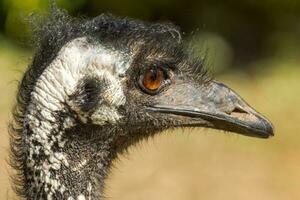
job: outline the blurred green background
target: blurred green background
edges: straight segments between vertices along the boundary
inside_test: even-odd
[[[131,0],[127,1],[117,0],[57,0],[58,6],[68,10],[71,15],[92,17],[104,12],[109,12],[116,15],[133,17],[149,21],[170,21],[181,27],[185,38],[195,49],[199,56],[207,55],[207,66],[217,79],[229,85],[239,93],[252,105],[267,116],[275,124],[275,137],[267,140],[255,139],[212,130],[199,129],[164,133],[131,149],[129,154],[121,157],[112,172],[108,181],[106,195],[110,199],[200,199],[227,200],[252,199],[263,200],[300,199],[300,80],[299,76],[300,46],[300,0],[266,0],[262,1],[246,0],[229,0],[225,1],[209,0],[142,0]],[[10,117],[10,111],[13,105],[17,82],[30,61],[34,51],[30,46],[30,30],[25,19],[33,12],[46,13],[49,9],[47,0],[0,0],[0,132],[2,136],[0,142],[0,199],[10,199],[15,197],[9,188],[9,167],[6,161],[8,153],[8,136],[6,128]]]

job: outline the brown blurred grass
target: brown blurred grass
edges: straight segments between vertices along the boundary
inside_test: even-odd
[[[213,130],[195,129],[179,130],[175,132],[165,132],[152,139],[145,141],[130,149],[129,154],[122,156],[116,163],[107,183],[106,196],[110,199],[146,200],[151,199],[177,200],[182,199],[242,200],[254,199],[259,200],[300,199],[300,130],[300,88],[299,79],[300,69],[292,62],[283,62],[269,61],[257,63],[257,68],[269,65],[275,65],[267,70],[260,70],[251,76],[236,72],[218,77],[222,81],[229,85],[239,93],[252,105],[267,116],[274,123],[276,131],[274,138],[266,140],[245,137]],[[13,104],[13,99],[17,83],[13,80],[19,79],[21,72],[29,61],[30,54],[0,42],[0,131],[2,135],[0,142],[0,199],[10,199],[14,196],[9,188],[8,172],[9,168],[6,161],[8,153],[8,136],[6,128],[10,117],[9,113]]]

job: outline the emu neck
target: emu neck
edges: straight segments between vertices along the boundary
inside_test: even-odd
[[[99,107],[88,120],[84,114],[82,116],[77,107],[70,102],[70,96],[74,93],[82,78],[88,73],[94,72],[95,67],[103,70],[97,74],[100,81],[105,76],[107,83],[114,83],[114,86],[118,86],[119,82],[108,72],[104,66],[110,66],[112,61],[118,61],[119,56],[112,53],[99,45],[96,47],[89,44],[86,38],[77,38],[66,44],[60,51],[57,56],[42,73],[36,82],[30,97],[30,102],[26,110],[23,126],[22,141],[24,145],[23,151],[25,156],[24,161],[24,188],[27,199],[67,199],[71,200],[96,199],[101,199],[104,178],[112,160],[116,154],[112,149],[111,144],[114,137],[101,138],[101,135],[109,136],[108,132],[112,129],[105,130],[105,134],[101,134],[101,130],[97,130],[95,135],[95,129],[100,127],[91,127],[80,122],[88,123],[89,120],[98,124],[102,124],[101,111],[106,108]],[[113,105],[122,103],[124,99],[122,92],[111,89],[109,91],[113,94],[118,94],[111,104]],[[106,117],[103,121],[108,122],[114,122],[119,116],[111,113],[115,110],[110,108],[111,118]],[[108,95],[110,98],[116,95]],[[92,74],[96,76],[97,72]]]
[[[75,120],[67,117],[62,117],[64,113],[52,113],[46,108],[39,112],[33,110],[29,113],[27,118],[29,123],[27,125],[25,142],[27,159],[26,157],[25,182],[25,187],[28,199],[53,199],[84,200],[102,199],[103,193],[104,180],[111,164],[111,161],[116,157],[116,153],[111,148],[111,141],[107,138],[95,137],[94,133],[96,128],[82,124],[74,126]],[[101,130],[97,130],[97,135],[101,135]]]

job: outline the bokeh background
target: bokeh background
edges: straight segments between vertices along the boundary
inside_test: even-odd
[[[68,10],[71,15],[92,17],[106,11],[116,15],[132,17],[150,21],[170,21],[181,27],[186,41],[192,44],[199,56],[206,55],[208,69],[219,80],[229,85],[240,94],[252,105],[267,116],[275,125],[275,137],[265,140],[245,137],[213,130],[197,129],[163,133],[130,149],[129,154],[122,156],[116,163],[107,183],[106,196],[110,199],[146,200],[151,199],[176,200],[183,199],[242,200],[280,200],[284,199],[295,200],[300,199],[300,61],[300,0],[266,0],[262,1],[248,0],[229,0],[225,1],[211,0],[127,0],[56,0],[59,6]],[[7,124],[11,116],[10,111],[13,105],[17,82],[31,59],[34,51],[29,42],[31,32],[25,20],[33,12],[46,13],[49,8],[47,0],[0,0],[0,152],[0,199],[11,199],[15,197],[10,188],[8,175],[11,170],[7,164],[8,144]]]

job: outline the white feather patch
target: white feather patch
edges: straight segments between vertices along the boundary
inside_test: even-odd
[[[65,118],[62,126],[58,126],[58,122],[55,113],[65,110],[65,103],[68,103],[68,97],[75,92],[78,83],[85,75],[93,75],[100,79],[104,79],[109,83],[103,95],[106,101],[110,103],[112,107],[99,107],[92,116],[93,123],[101,124],[105,121],[113,122],[117,122],[121,117],[116,108],[125,103],[126,99],[122,89],[120,77],[125,74],[130,65],[129,56],[115,50],[108,49],[99,44],[89,44],[86,38],[82,37],[73,40],[67,43],[60,51],[57,56],[41,75],[37,81],[34,89],[31,95],[31,102],[27,109],[27,114],[24,123],[29,125],[32,134],[26,136],[25,142],[29,147],[27,161],[27,167],[31,168],[33,172],[37,171],[41,172],[39,176],[33,175],[34,187],[39,190],[42,189],[48,194],[48,199],[52,199],[55,192],[63,193],[67,189],[64,184],[60,182],[59,178],[50,174],[50,171],[56,171],[60,169],[62,165],[69,167],[67,155],[63,153],[63,148],[66,142],[63,138],[64,130],[59,130],[59,127],[63,127],[63,129],[71,128],[74,124],[74,119],[70,116]],[[46,156],[39,166],[34,157],[42,154]],[[58,144],[59,149],[55,152],[53,149],[54,142]],[[79,195],[76,199],[81,200],[85,199],[84,195]],[[81,163],[78,167],[82,167],[85,163]],[[54,132],[58,133],[54,136],[51,134]]]

